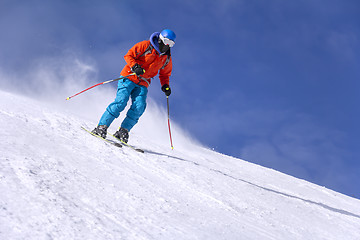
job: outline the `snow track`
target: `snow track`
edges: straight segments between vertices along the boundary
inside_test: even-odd
[[[139,134],[132,134],[130,142],[146,150],[144,154],[136,152],[128,148],[117,148],[93,137],[80,129],[82,125],[92,128],[93,123],[73,115],[49,109],[36,101],[0,91],[0,118],[1,124],[0,147],[0,239],[247,239],[360,239],[360,201],[293,177],[256,165],[211,151],[200,146],[188,146],[171,151],[169,146],[163,146]]]

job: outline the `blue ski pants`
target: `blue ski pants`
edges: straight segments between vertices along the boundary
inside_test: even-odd
[[[110,103],[106,110],[99,121],[99,125],[105,125],[109,127],[116,117],[117,119],[126,106],[130,96],[132,100],[132,105],[128,111],[126,116],[121,125],[124,128],[130,131],[133,127],[138,121],[140,117],[144,112],[146,107],[146,101],[148,89],[144,86],[138,85],[126,78],[118,81],[117,95],[114,102]]]

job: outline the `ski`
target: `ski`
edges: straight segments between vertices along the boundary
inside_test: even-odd
[[[105,139],[93,133],[84,127],[81,126],[81,128],[85,131],[98,138],[103,140],[108,143],[117,147],[120,147],[125,146],[130,148],[134,150],[135,151],[139,152],[144,153],[145,151],[139,148],[133,147],[135,146],[130,145],[123,141],[115,137],[114,135],[110,134],[110,135],[116,139],[116,141],[109,139],[105,138]]]
[[[145,151],[139,148],[133,147],[135,146],[130,145],[127,143],[115,137],[115,136],[111,134],[109,134],[122,144],[124,145],[122,146],[126,146],[138,152],[144,153]]]
[[[103,138],[93,133],[87,129],[81,126],[81,130],[82,129],[87,132],[93,136],[94,136],[106,142],[107,143],[108,143],[117,147],[122,148],[123,145],[115,141],[109,139]]]

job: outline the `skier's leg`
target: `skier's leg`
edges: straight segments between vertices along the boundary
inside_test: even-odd
[[[123,122],[122,121],[121,127],[127,129],[129,132],[138,121],[141,116],[144,112],[146,108],[146,101],[148,90],[145,86],[137,86],[133,91],[131,94],[132,102],[132,104],[130,108],[127,113],[127,115]]]
[[[98,125],[105,125],[109,127],[115,118],[119,117],[121,111],[123,111],[126,106],[129,99],[129,97],[136,84],[126,78],[120,81],[119,80],[117,94],[115,100],[111,103],[109,104],[101,118]]]

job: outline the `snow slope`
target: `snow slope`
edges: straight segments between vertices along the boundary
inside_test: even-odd
[[[145,129],[151,129],[155,123],[150,121],[131,134],[130,143],[145,149],[146,153],[138,153],[128,148],[119,149],[109,145],[81,130],[80,125],[93,129],[95,122],[27,98],[0,91],[0,239],[248,239],[360,239],[360,201],[302,180],[238,159],[217,153],[187,141],[188,137],[174,124],[174,152],[170,148],[166,131],[155,138],[146,133]],[[159,119],[167,117],[160,111],[149,109],[149,118]],[[114,125],[110,132],[117,130]]]

